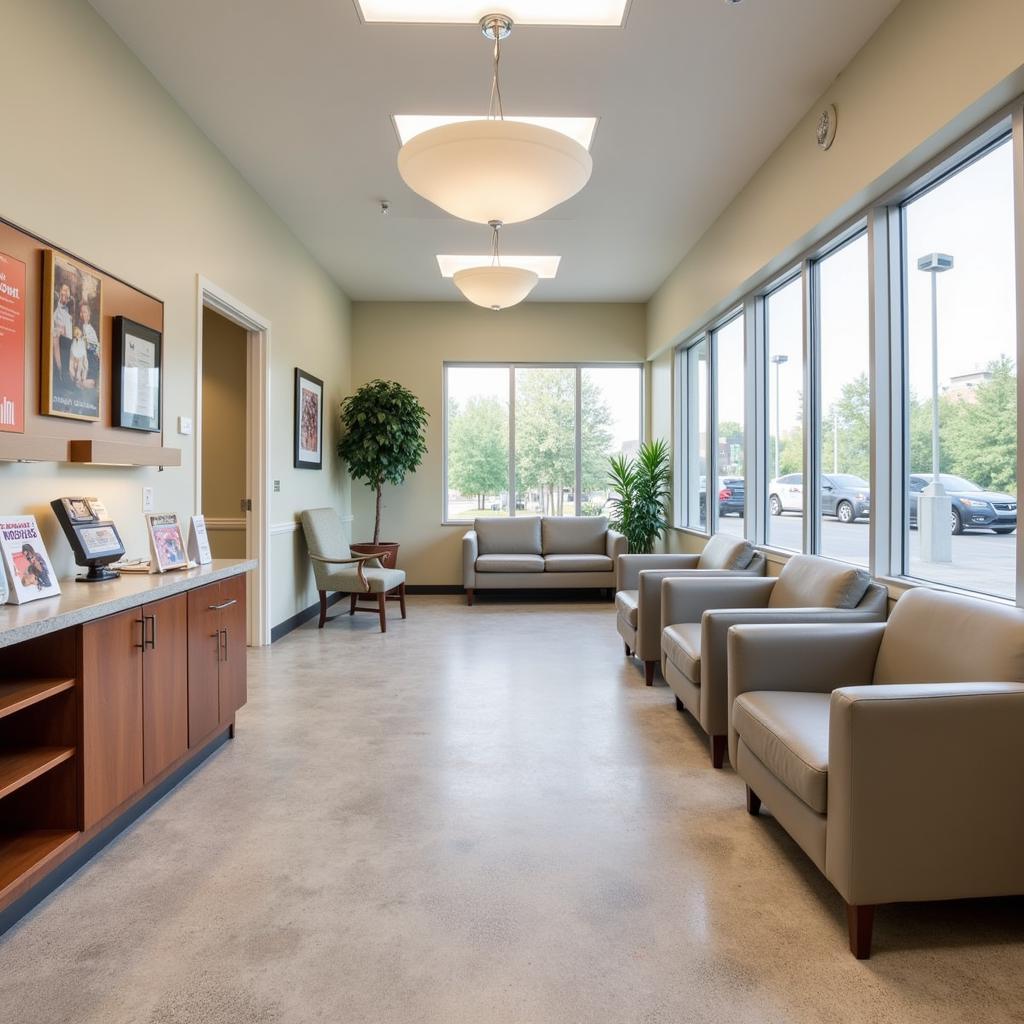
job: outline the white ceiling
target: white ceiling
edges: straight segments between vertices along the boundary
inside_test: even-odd
[[[645,301],[894,8],[898,0],[749,0],[734,6],[719,0],[632,0],[625,28],[517,27],[502,49],[502,89],[506,115],[597,115],[593,179],[579,195],[537,220],[503,231],[503,252],[562,255],[558,277],[538,284],[532,300]],[[408,190],[395,169],[398,141],[390,116],[395,113],[485,113],[490,83],[490,51],[477,27],[362,25],[350,0],[90,0],[98,11],[207,135],[289,225],[353,300],[458,299],[452,282],[440,278],[435,253],[488,253],[489,229],[454,220]],[[381,198],[392,203],[388,218],[378,212]]]

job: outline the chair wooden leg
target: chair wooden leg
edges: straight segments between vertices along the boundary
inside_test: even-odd
[[[382,633],[386,633],[387,629],[386,614],[386,595],[383,591],[378,594],[378,610],[379,614],[380,630]]]
[[[629,646],[628,643],[624,642],[625,656],[629,657],[631,655],[631,651]]]
[[[875,905],[857,905],[847,904],[847,914],[850,950],[858,960],[870,959]]]
[[[466,594],[467,606],[472,607],[474,600],[474,588],[466,588]]]
[[[402,620],[407,618],[406,601],[406,587],[405,583],[402,583],[399,588],[399,597],[401,616]]]
[[[723,735],[710,736],[711,761],[714,768],[719,769],[723,767],[727,744],[727,737]]]
[[[645,661],[644,665],[645,681],[647,686],[653,686],[655,668],[658,662],[654,661]]]
[[[352,593],[350,600],[350,616],[354,616],[357,608],[357,593]]]
[[[747,785],[746,790],[746,804],[748,813],[753,816],[758,816],[761,806],[761,800],[751,788]]]
[[[319,590],[320,611],[318,628],[322,629],[327,621],[327,591]]]

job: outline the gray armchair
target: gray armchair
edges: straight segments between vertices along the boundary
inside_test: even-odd
[[[728,636],[729,753],[747,788],[747,811],[757,815],[762,801],[845,899],[851,952],[862,960],[870,955],[874,912],[877,904],[1023,894],[1024,890],[1024,817],[1020,812],[1024,754],[1024,612],[1014,608],[921,588],[901,596],[887,624],[735,626]]]
[[[866,571],[816,556],[794,555],[775,578],[715,578],[703,580],[666,579],[662,581],[662,671],[676,698],[677,709],[693,713],[710,739],[711,762],[715,768],[722,768],[727,744],[728,718],[727,677],[727,635],[730,628],[743,623],[857,623],[885,621],[889,599],[885,588],[873,583]]]
[[[360,609],[378,613],[381,633],[387,631],[386,601],[399,600],[402,619],[406,619],[405,574],[402,570],[383,568],[377,556],[352,555],[339,515],[333,508],[318,508],[301,512],[301,521],[313,568],[320,601],[319,628],[323,628],[327,620],[328,592],[350,594],[350,616]],[[360,601],[369,601],[368,605],[360,605]]]
[[[764,576],[766,569],[765,557],[746,540],[718,534],[710,538],[701,554],[623,554],[618,557],[618,587],[616,595],[617,629],[624,642],[626,656],[634,655],[643,663],[647,686],[653,684],[654,671],[660,659],[661,625],[661,581],[666,578],[705,578],[719,576]]]

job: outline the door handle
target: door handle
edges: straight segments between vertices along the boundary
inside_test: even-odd
[[[208,606],[208,610],[222,610],[237,604],[237,599],[230,599],[222,603]]]
[[[157,634],[157,623],[155,615],[143,615],[144,624],[147,620],[150,624],[151,630],[149,639],[147,640],[145,634],[145,625],[143,632],[143,649],[147,647],[152,650],[156,648]]]
[[[221,642],[223,651],[223,661],[227,663],[229,659],[228,646],[228,632],[227,627],[219,631],[222,638]]]
[[[216,646],[216,653],[218,664],[221,660],[221,643],[220,641],[221,631],[219,630],[209,636],[217,641]]]
[[[146,616],[142,618],[134,621],[141,627],[140,634],[140,643],[131,645],[136,649],[145,650],[146,644]]]

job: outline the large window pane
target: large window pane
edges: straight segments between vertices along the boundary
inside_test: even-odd
[[[642,371],[640,367],[584,367],[581,372],[582,392],[581,410],[582,472],[582,500],[579,511],[581,515],[602,515],[607,514],[609,457],[620,454],[631,457],[638,451],[642,437]]]
[[[516,502],[519,512],[546,515],[574,515],[576,508],[575,484],[576,462],[576,372],[574,368],[516,368],[515,373],[515,448]]]
[[[1017,513],[1016,432],[1017,383],[1013,181],[1011,145],[1009,139],[904,206],[908,389],[909,453],[906,508],[908,535],[906,571],[916,577],[1012,598],[1015,591],[1015,530]],[[934,485],[934,463],[938,461],[940,488]]]
[[[744,317],[740,314],[712,334],[716,360],[717,478],[710,493],[717,496],[717,531],[740,536],[744,536],[744,509],[746,480],[744,438]]]
[[[448,521],[470,520],[478,516],[509,515],[509,369],[505,367],[447,367],[447,496],[446,517]]]
[[[683,352],[683,364],[685,371],[685,398],[682,422],[683,449],[686,453],[685,470],[684,504],[682,524],[691,528],[703,530],[707,529],[707,478],[708,468],[707,449],[708,397],[709,393],[708,378],[707,343],[706,337]]]
[[[869,560],[870,473],[869,282],[867,237],[864,233],[818,263],[818,279],[821,383],[820,463],[821,469],[821,553],[866,566]]]
[[[771,477],[768,490],[769,513],[767,528],[767,542],[776,547],[797,551],[802,550],[804,494],[803,477],[803,345],[802,280],[799,275],[767,296],[765,302],[769,383],[768,470]]]

